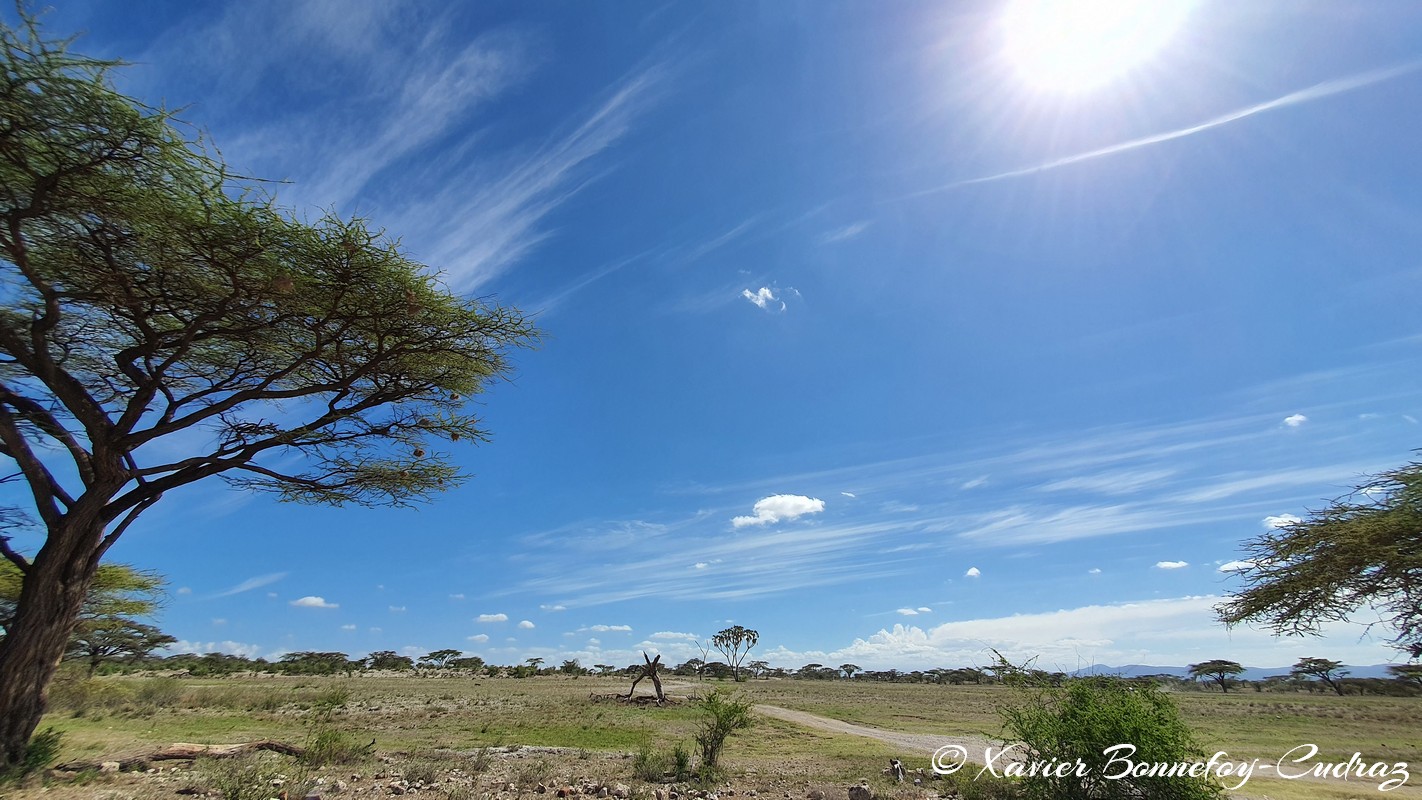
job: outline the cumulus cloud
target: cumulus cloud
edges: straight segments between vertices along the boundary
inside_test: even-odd
[[[1263,519],[1263,523],[1266,527],[1276,529],[1283,528],[1303,521],[1299,517],[1291,514],[1270,515]]]
[[[1220,565],[1217,569],[1218,572],[1227,573],[1241,571],[1249,569],[1255,566],[1255,562],[1247,560],[1233,560]]]
[[[535,624],[528,620],[523,620],[518,623],[518,628],[523,629],[535,629]]]
[[[1299,427],[1308,421],[1308,419],[1305,415],[1296,413],[1287,417],[1283,421],[1284,424],[1290,427],[1295,428]]]
[[[773,524],[785,520],[792,520],[807,514],[821,513],[826,506],[823,500],[799,495],[780,494],[766,497],[756,502],[753,507],[753,516],[738,516],[733,518],[732,525],[737,528],[753,525]]]
[[[1181,569],[1189,566],[1188,562],[1184,561],[1160,561],[1155,564],[1156,569],[1170,570]]]
[[[216,642],[205,642],[181,640],[163,648],[166,652],[177,654],[192,654],[223,653],[251,658],[262,656],[262,647],[258,645],[227,640]]]
[[[703,570],[709,567],[709,562],[698,562],[693,565],[695,569],[699,570]]]
[[[650,635],[649,639],[696,641],[701,637],[692,633],[665,631],[660,631]]]
[[[490,637],[486,634],[478,634],[467,637],[468,641],[479,643],[483,643],[488,641]]]
[[[1099,568],[1093,568],[1088,570],[1088,574],[1094,575],[1098,575],[1102,573],[1102,570]]]
[[[762,287],[753,294],[748,288],[742,291],[741,296],[761,309],[768,311],[786,311],[786,304],[776,296],[772,290],[767,287]]]
[[[974,566],[969,568],[964,574],[964,577],[973,578],[980,577],[981,573],[980,569]]]
[[[580,632],[590,631],[597,632],[629,632],[633,629],[628,625],[616,625],[597,624],[586,626],[579,629]]]
[[[290,605],[298,607],[330,609],[338,608],[340,604],[334,603],[328,603],[324,598],[317,596],[306,596],[290,602]]]
[[[501,613],[495,613],[493,614],[480,614],[476,619],[476,621],[481,623],[504,622],[508,620],[507,614]]]

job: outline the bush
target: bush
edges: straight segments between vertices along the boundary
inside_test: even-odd
[[[232,758],[218,758],[200,759],[196,766],[209,788],[220,793],[223,800],[267,800],[281,793],[289,797],[305,797],[311,783],[308,771],[302,765],[282,761],[280,757],[267,754],[251,754]]]
[[[0,786],[21,781],[31,775],[41,772],[57,759],[62,746],[63,733],[52,728],[47,728],[43,731],[35,734],[27,745],[24,757],[20,763],[7,769],[0,770]]]
[[[695,739],[700,748],[703,768],[713,769],[717,766],[720,753],[727,738],[736,731],[750,727],[753,721],[750,701],[729,696],[718,688],[709,693],[699,704],[704,716],[701,728],[696,734]]]
[[[1086,764],[1085,777],[1040,775],[1022,777],[1021,785],[1027,797],[1043,800],[1112,800],[1144,797],[1162,800],[1217,800],[1224,797],[1222,789],[1207,777],[1156,776],[1105,778],[1121,771],[1121,763],[1110,765],[1112,755],[1103,752],[1116,745],[1129,744],[1137,748],[1129,758],[1137,764],[1162,764],[1193,763],[1204,758],[1172,700],[1152,685],[1134,685],[1120,678],[1096,677],[1069,680],[1062,687],[1024,686],[1022,701],[1002,708],[1006,738],[1024,743],[1023,756],[1029,761]]]

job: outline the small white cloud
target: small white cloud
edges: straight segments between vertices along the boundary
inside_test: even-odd
[[[590,638],[587,640],[587,644],[592,647],[597,647],[601,645],[601,640],[597,638]]]
[[[346,624],[341,626],[341,630],[346,631],[354,631],[357,629],[357,625],[353,624]]]
[[[278,593],[273,591],[269,591],[266,596],[269,598],[274,599],[278,597]]]
[[[290,605],[297,607],[331,609],[338,608],[340,604],[332,603],[328,603],[324,598],[317,596],[307,596],[291,601]]]
[[[1088,570],[1088,574],[1094,575],[1098,575],[1102,573],[1102,570],[1099,568],[1093,568]]]
[[[389,606],[389,611],[392,613],[403,613],[407,611],[407,607],[403,606]]]
[[[519,622],[517,627],[521,629],[535,629],[535,624],[528,620],[523,620]]]
[[[915,616],[920,613],[917,609],[913,608],[900,608],[896,610],[898,614],[906,616]]]
[[[703,570],[709,567],[709,564],[706,562],[698,562],[693,565],[695,569],[699,570]]]
[[[1299,427],[1308,421],[1308,419],[1305,415],[1296,413],[1285,418],[1282,422],[1287,426],[1295,428]]]
[[[540,609],[546,612],[559,612],[567,610],[565,606],[558,604],[544,604],[540,605]]]
[[[628,625],[616,625],[597,624],[588,626],[579,629],[579,632],[593,631],[594,632],[629,632],[633,629]]]
[[[775,296],[773,291],[767,287],[762,287],[753,293],[748,289],[743,290],[741,294],[744,298],[761,309],[768,311],[782,311],[786,310],[786,304]]]
[[[1277,529],[1286,527],[1301,522],[1301,518],[1291,514],[1282,514],[1264,517],[1263,523],[1266,527]]]
[[[213,618],[211,621],[212,625],[217,626],[223,626],[227,624],[227,620],[224,618]]]
[[[649,639],[666,640],[675,640],[696,641],[701,637],[692,633],[664,631],[660,631],[650,635]]]
[[[809,514],[820,513],[825,509],[824,500],[797,495],[780,494],[766,497],[756,502],[753,507],[754,516],[735,516],[732,521],[733,526],[737,528],[753,525],[764,525],[797,518]]]
[[[928,607],[918,607],[916,610],[921,614],[925,614],[932,613],[932,608]]]
[[[486,634],[478,634],[467,637],[468,641],[479,643],[488,642],[490,637]]]
[[[1256,565],[1253,561],[1245,560],[1233,560],[1220,565],[1217,569],[1218,572],[1227,573],[1247,570],[1252,568]]]
[[[377,634],[382,632],[384,628],[378,627],[371,627],[367,630],[371,633]]]
[[[960,485],[960,489],[965,490],[969,490],[981,487],[988,482],[988,476],[982,476],[977,478],[966,481]]]
[[[971,567],[964,573],[964,577],[972,578],[976,578],[981,576],[981,572],[979,568],[975,567]]]
[[[492,614],[481,614],[474,620],[481,623],[504,622],[508,620],[508,616],[503,613],[496,613]]]
[[[1154,564],[1157,569],[1170,570],[1181,569],[1189,566],[1188,562],[1184,561],[1161,561]]]
[[[841,491],[840,494],[845,497],[850,498],[857,498],[857,495],[854,493],[845,491]]]
[[[465,599],[465,594],[461,593],[454,593],[449,595],[449,598],[452,600],[461,601]]]
[[[192,594],[192,589],[188,587],[181,587],[176,590],[176,594],[179,596],[188,596]]]

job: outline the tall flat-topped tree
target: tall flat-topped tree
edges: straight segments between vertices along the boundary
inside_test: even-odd
[[[114,64],[71,54],[64,43],[44,41],[31,20],[17,30],[0,26],[0,456],[26,485],[30,512],[44,531],[43,545],[27,557],[0,535],[0,553],[24,573],[23,588],[0,649],[0,768],[18,763],[45,707],[45,693],[102,556],[137,518],[170,490],[215,476],[295,502],[402,506],[456,484],[462,476],[433,443],[484,438],[468,399],[508,372],[510,350],[531,344],[536,332],[518,311],[455,295],[383,234],[358,221],[329,216],[311,224],[297,221],[230,175],[225,166],[175,125],[170,116],[115,92],[107,76]]]

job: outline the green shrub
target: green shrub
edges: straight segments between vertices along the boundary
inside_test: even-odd
[[[701,752],[703,768],[713,769],[717,766],[720,753],[727,738],[736,731],[750,727],[752,723],[751,701],[730,696],[717,687],[698,703],[704,715],[701,726],[695,737]]]
[[[220,793],[223,800],[268,800],[283,791],[290,797],[305,797],[311,785],[309,772],[301,765],[271,754],[258,753],[231,758],[214,758],[200,759],[196,766],[207,787]]]
[[[1023,755],[1028,762],[1083,763],[1085,776],[1027,775],[1020,780],[1026,797],[1043,800],[1111,800],[1142,797],[1163,800],[1217,800],[1224,796],[1221,788],[1206,777],[1156,776],[1106,778],[1120,773],[1122,764],[1111,764],[1112,755],[1105,750],[1126,743],[1137,748],[1129,759],[1138,764],[1174,764],[1200,761],[1204,756],[1172,700],[1152,685],[1135,685],[1120,678],[1093,677],[1068,680],[1062,687],[1023,685],[1021,701],[1004,705],[1005,739],[1023,742]]]
[[[57,759],[62,746],[63,733],[52,728],[46,728],[44,731],[34,734],[27,745],[23,759],[17,765],[0,771],[0,786],[12,783],[17,783],[29,776],[43,771]]]

